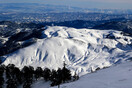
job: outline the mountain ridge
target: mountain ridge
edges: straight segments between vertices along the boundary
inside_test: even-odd
[[[67,64],[68,68],[74,73],[74,71],[76,71],[81,75],[92,72],[91,71],[91,70],[95,71],[98,68],[102,68],[111,66],[111,65],[123,62],[132,57],[132,51],[131,53],[132,47],[131,48],[132,42],[132,38],[128,36],[121,35],[121,31],[109,30],[105,30],[79,29],[63,27],[57,26],[53,26],[55,27],[49,27],[41,33],[47,36],[46,38],[42,39],[38,39],[36,43],[25,48],[18,50],[14,53],[3,56],[3,60],[4,60],[3,64],[7,65],[10,63],[14,64],[19,67],[21,68],[26,65],[31,65],[35,67],[40,66],[43,68],[47,67],[51,69],[57,69],[63,65],[64,60]]]

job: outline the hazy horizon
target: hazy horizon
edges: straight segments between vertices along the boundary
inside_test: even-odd
[[[93,1],[89,0],[43,0],[45,1],[41,0],[25,0],[21,1],[15,0],[0,0],[0,3],[37,3],[44,4],[59,5],[72,6],[76,7],[87,8],[92,8],[107,9],[132,9],[132,5],[130,4],[132,4],[132,0],[115,0],[117,1],[113,0],[106,0],[108,1],[104,0],[91,0]]]

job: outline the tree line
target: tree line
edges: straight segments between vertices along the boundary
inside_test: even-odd
[[[74,81],[79,79],[79,77],[76,73],[76,71],[74,76],[71,75],[71,71],[70,70],[66,68],[66,64],[64,62],[63,68],[58,68],[58,70],[53,70],[55,69],[50,70],[49,68],[42,69],[41,67],[37,67],[35,70],[34,67],[30,66],[24,66],[21,70],[14,65],[15,64],[10,64],[6,66],[5,65],[1,65],[0,68],[0,88],[3,88],[4,86],[4,84],[6,84],[6,88],[18,88],[18,86],[22,85],[23,87],[24,88],[31,88],[32,83],[39,80],[41,78],[42,78],[46,81],[51,81],[51,86],[57,86],[58,84],[58,88],[60,84],[68,82]]]

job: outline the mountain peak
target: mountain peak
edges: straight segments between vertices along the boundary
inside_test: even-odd
[[[26,65],[31,65],[35,67],[40,66],[43,68],[47,67],[51,69],[58,69],[58,68],[63,66],[63,62],[64,60],[67,64],[69,69],[74,73],[75,69],[80,75],[83,75],[91,72],[91,70],[95,71],[98,68],[102,68],[110,66],[113,64],[116,64],[126,60],[131,57],[132,57],[132,51],[131,53],[132,48],[131,46],[132,42],[132,38],[128,36],[121,35],[121,31],[107,30],[103,30],[83,29],[79,29],[56,26],[52,26],[54,27],[48,27],[46,30],[42,31],[42,36],[45,35],[48,37],[41,39],[37,39],[37,42],[25,48],[20,49],[16,51],[15,52],[4,56],[5,62],[4,60],[3,64],[7,65],[10,63],[15,64],[16,66],[21,68]],[[108,37],[108,34],[110,37],[112,33],[113,38]]]

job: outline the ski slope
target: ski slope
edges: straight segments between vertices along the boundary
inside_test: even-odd
[[[62,88],[132,88],[132,62],[125,62],[127,63],[118,64],[117,66],[113,66],[109,68],[97,71],[97,72],[85,75],[86,76],[83,76],[77,81],[65,84],[63,84],[59,87]],[[59,88],[57,87],[50,87],[53,88]]]
[[[24,48],[18,50],[13,53],[4,56],[2,57],[6,60],[2,63],[6,65],[10,63],[14,64],[18,67],[21,68],[26,65],[31,65],[35,67],[41,66],[43,68],[47,67],[51,69],[58,69],[58,68],[63,66],[63,61],[65,61],[67,65],[68,68],[74,73],[75,71],[81,76],[96,70],[98,68],[102,68],[111,66],[111,65],[123,62],[132,57],[132,37],[126,36],[124,36],[121,32],[121,31],[108,30],[104,30],[84,29],[79,29],[64,27],[56,26],[52,26],[54,27],[49,27],[44,31],[42,33],[44,37],[43,39],[37,39],[36,43]],[[45,38],[45,34],[47,37]]]

